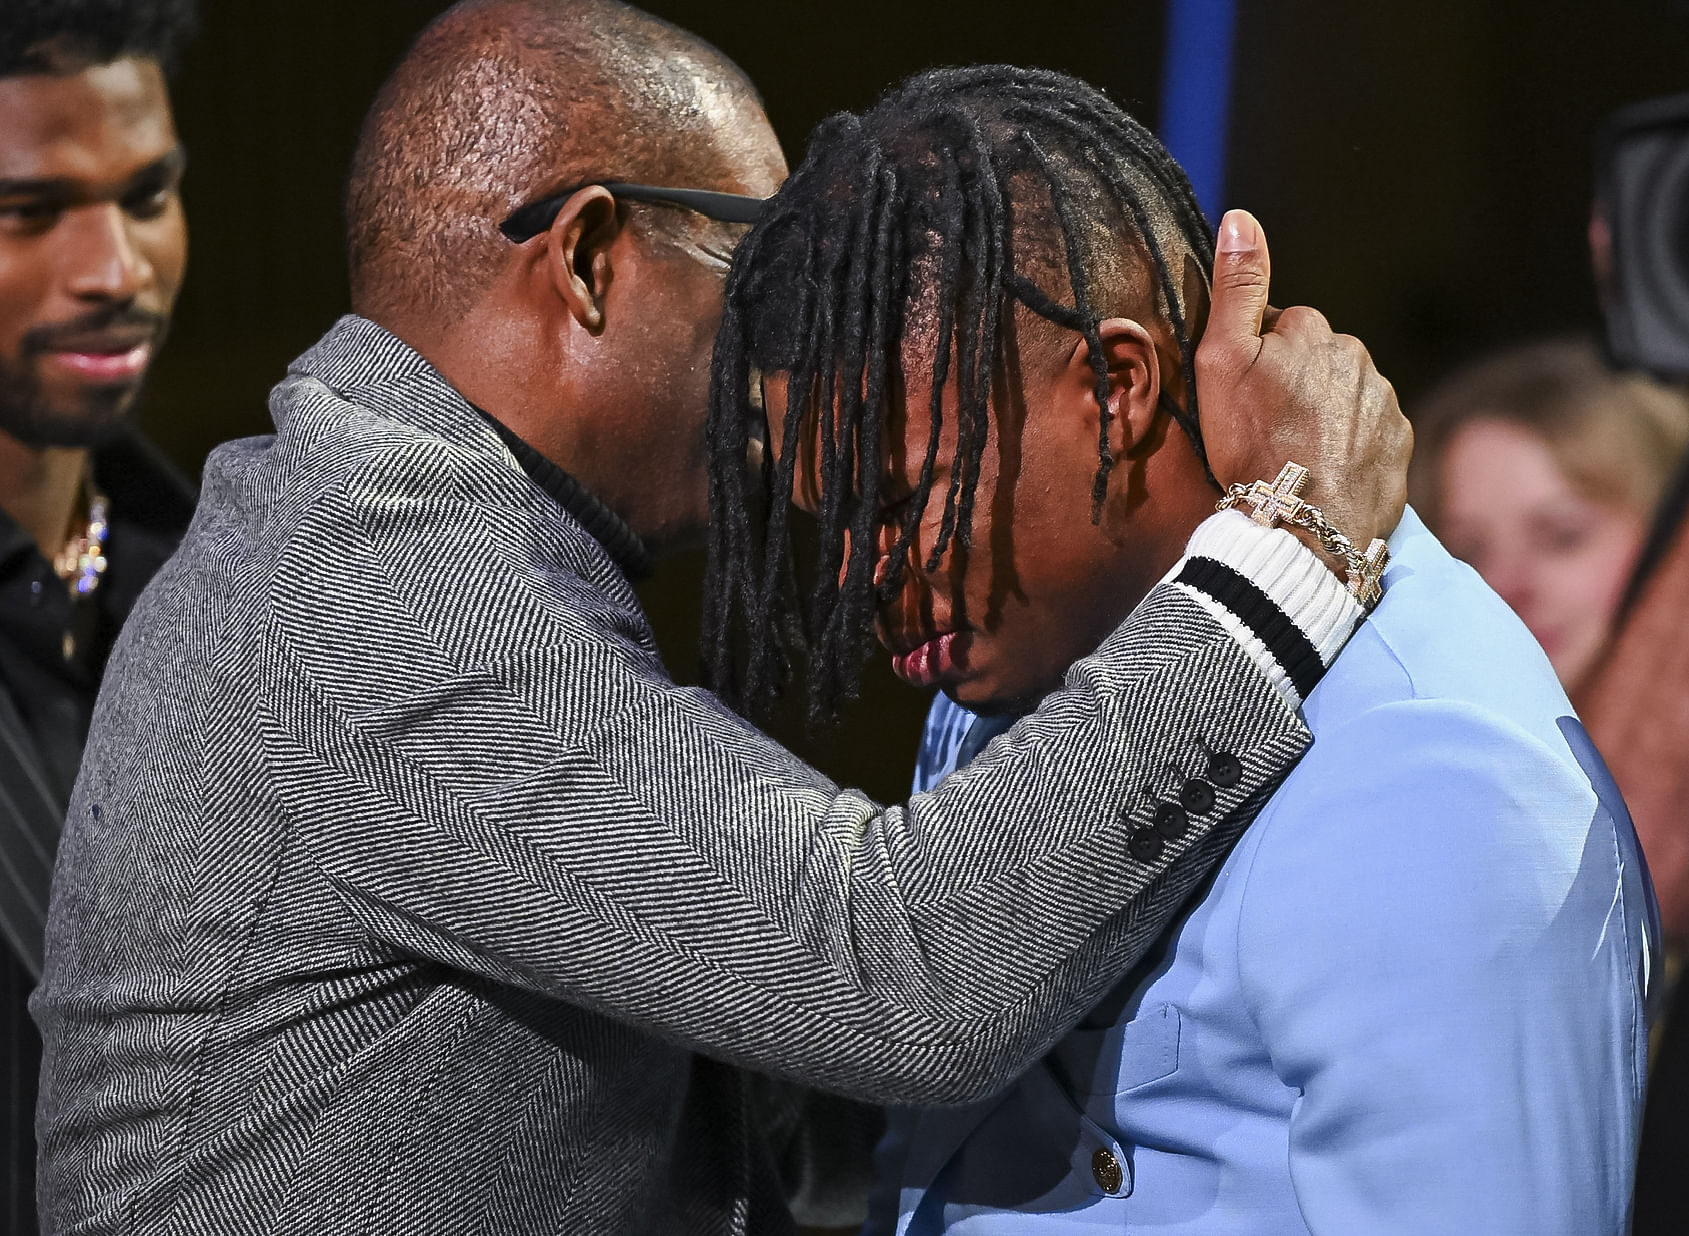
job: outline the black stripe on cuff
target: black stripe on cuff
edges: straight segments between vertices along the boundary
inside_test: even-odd
[[[1306,634],[1272,599],[1247,577],[1218,560],[1199,556],[1189,558],[1175,581],[1200,590],[1236,615],[1262,642],[1281,667],[1300,696],[1305,699],[1323,676],[1325,667],[1316,648]]]

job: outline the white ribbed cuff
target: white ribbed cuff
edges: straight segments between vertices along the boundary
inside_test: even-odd
[[[1241,512],[1231,510],[1211,515],[1193,532],[1184,557],[1166,579],[1198,602],[1238,640],[1291,707],[1297,707],[1366,615],[1342,582],[1308,547],[1286,530],[1263,528]]]

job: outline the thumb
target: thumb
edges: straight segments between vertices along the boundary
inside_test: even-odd
[[[1228,345],[1248,344],[1254,349],[1261,333],[1269,296],[1270,260],[1265,236],[1257,220],[1245,210],[1227,211],[1222,221],[1217,242],[1211,308],[1205,336]]]

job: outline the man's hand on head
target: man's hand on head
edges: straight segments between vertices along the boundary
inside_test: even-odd
[[[1306,465],[1312,475],[1302,496],[1322,509],[1329,522],[1359,545],[1392,533],[1405,507],[1407,468],[1414,438],[1390,383],[1378,373],[1365,347],[1352,336],[1334,333],[1322,313],[1303,306],[1274,311],[1268,304],[1270,262],[1266,239],[1258,222],[1246,211],[1232,210],[1222,220],[1217,248],[1211,311],[1195,360],[1197,391],[1209,464],[1222,486],[1274,479],[1286,460]]]

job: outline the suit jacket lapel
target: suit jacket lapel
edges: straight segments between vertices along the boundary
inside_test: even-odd
[[[63,821],[63,810],[42,774],[38,752],[9,694],[0,688],[0,934],[38,981],[41,974],[47,911],[55,853]]]

